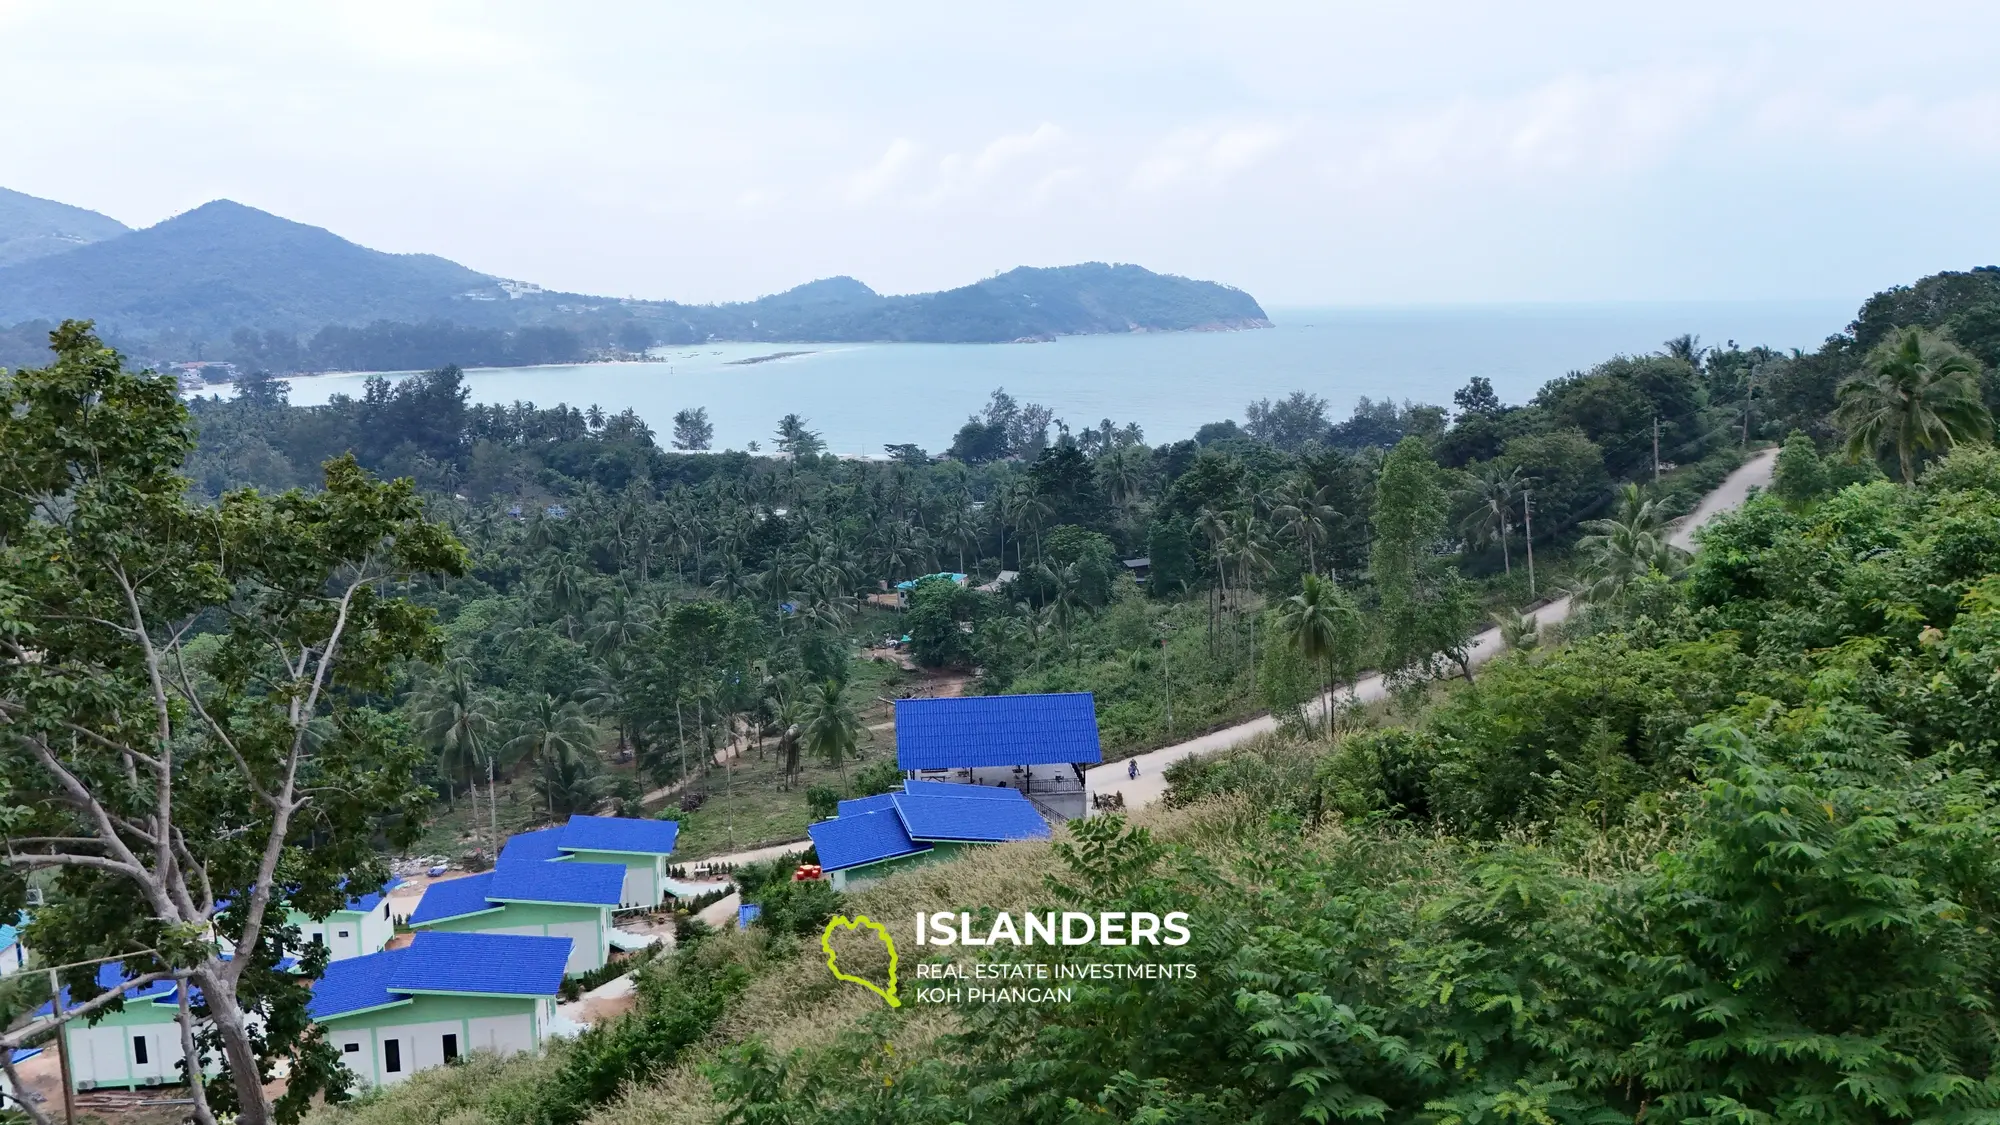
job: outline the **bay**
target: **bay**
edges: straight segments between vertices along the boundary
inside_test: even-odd
[[[1696,333],[1705,344],[1813,349],[1850,320],[1855,305],[1837,301],[1766,301],[1273,310],[1271,329],[1233,332],[1072,336],[1048,343],[987,345],[718,343],[658,350],[651,361],[468,370],[467,385],[474,402],[632,408],[667,442],[676,410],[704,406],[715,427],[715,448],[744,449],[754,440],[769,450],[777,418],[796,411],[840,454],[880,455],[885,444],[909,442],[938,453],[995,388],[1047,406],[1072,427],[1136,421],[1153,444],[1190,437],[1204,423],[1242,416],[1247,402],[1303,390],[1325,397],[1338,420],[1362,397],[1449,405],[1451,392],[1475,375],[1487,376],[1505,401],[1524,402],[1546,381],[1618,354],[1648,354],[1681,333]],[[359,397],[366,374],[342,374],[292,379],[293,403],[322,404],[336,393]],[[789,351],[803,354],[743,363]]]

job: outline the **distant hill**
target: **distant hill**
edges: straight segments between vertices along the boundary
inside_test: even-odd
[[[752,301],[707,306],[562,294],[486,275],[432,255],[384,253],[238,203],[216,201],[158,224],[0,267],[0,325],[90,317],[121,346],[162,359],[184,358],[202,342],[228,346],[204,350],[275,370],[351,369],[405,362],[414,367],[472,346],[482,356],[583,356],[710,340],[996,342],[1095,333],[1263,327],[1268,323],[1258,302],[1238,289],[1122,265],[1095,263],[1052,268],[1019,268],[959,289],[888,297],[849,277],[824,279]]]
[[[474,294],[486,301],[505,299],[495,279],[435,256],[387,254],[362,247],[328,232],[229,201],[215,201],[151,227],[0,270],[0,323],[88,315],[118,334],[177,332],[197,338],[225,338],[237,326],[301,333],[336,323],[449,317]]]
[[[128,228],[117,220],[93,211],[0,188],[0,268],[64,252],[127,233]]]

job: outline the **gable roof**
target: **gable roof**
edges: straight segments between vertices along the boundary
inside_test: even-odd
[[[838,802],[838,816],[845,817],[874,812],[893,810],[893,793],[885,793],[854,799],[842,800]]]
[[[316,1021],[409,1001],[408,997],[392,993],[387,984],[389,977],[405,956],[407,949],[396,949],[330,962],[313,986],[307,1013]]]
[[[1101,762],[1102,757],[1092,695],[1088,693],[1049,694],[897,700],[895,706],[898,765],[905,769],[944,769],[972,767]]]
[[[499,854],[499,863],[555,860],[565,858],[559,846],[564,826],[556,826],[548,828],[515,834],[507,839]]]
[[[605,906],[620,905],[626,868],[618,864],[566,862],[562,863],[510,861],[501,863],[493,872],[485,896],[494,902],[516,901]]]
[[[386,977],[385,983],[391,991],[457,992],[545,996],[558,992],[573,944],[572,938],[430,931],[418,934]]]
[[[997,842],[1050,836],[1050,829],[1038,810],[1030,802],[909,794],[899,794],[895,801],[896,811],[911,839],[919,841]]]
[[[318,1021],[409,1002],[414,993],[473,993],[516,996],[550,996],[558,992],[573,939],[496,934],[433,932],[419,932],[409,946],[329,963],[319,980],[314,982],[307,1012]]]
[[[489,899],[489,891],[494,879],[494,872],[480,874],[430,884],[409,918],[411,924],[416,925],[480,912],[497,908]]]
[[[665,855],[674,851],[679,829],[678,821],[578,815],[571,817],[561,830],[560,846],[563,851],[599,851]]]
[[[1014,801],[1026,803],[1026,797],[1017,790],[1004,785],[988,786],[950,782],[912,780],[904,782],[904,792],[914,795]]]
[[[354,897],[349,900],[344,909],[360,913],[368,913],[381,904],[384,897],[403,883],[401,876],[393,876],[377,890]]]
[[[891,809],[841,817],[808,826],[823,871],[832,872],[931,850],[931,844],[912,841],[898,815]]]

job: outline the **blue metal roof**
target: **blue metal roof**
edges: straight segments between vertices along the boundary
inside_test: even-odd
[[[1093,698],[1089,693],[1052,694],[897,700],[895,709],[898,762],[903,769],[927,769],[1102,762]]]
[[[549,828],[516,834],[508,838],[500,851],[499,862],[520,862],[556,860],[564,857],[559,844],[564,827],[556,826]]]
[[[1050,829],[1038,810],[1029,802],[902,794],[895,799],[896,810],[911,839],[922,841],[996,842],[1050,836]]]
[[[822,870],[829,872],[847,869],[887,859],[916,854],[930,850],[930,845],[917,843],[910,838],[901,819],[891,810],[842,817],[809,825],[808,831],[814,843]]]
[[[949,782],[910,780],[904,783],[904,791],[912,795],[953,797],[965,799],[985,799],[1018,801],[1025,802],[1026,798],[1017,790],[1003,785],[987,786]]]
[[[125,992],[125,1003],[129,1005],[144,1001],[171,1002],[176,1006],[174,982],[170,980],[159,980]],[[112,962],[97,966],[94,980],[98,993],[112,989],[129,979],[120,963]],[[60,990],[65,1009],[76,1006],[79,1001],[73,998],[69,987],[65,986]],[[34,1013],[37,1017],[53,1013],[53,1004],[45,1003]]]
[[[433,883],[427,887],[417,907],[408,920],[414,925],[475,913],[495,908],[495,904],[489,901],[489,893],[495,873],[490,872],[461,878]]]
[[[15,1064],[29,1060],[41,1054],[45,1048],[37,1047],[33,1048],[17,1048],[12,1051],[10,1061]]]
[[[314,983],[308,1006],[308,1014],[316,1020],[329,1018],[404,1001],[407,997],[393,993],[386,982],[406,955],[407,949],[396,949],[330,962],[319,980]]]
[[[563,828],[559,846],[565,851],[581,850],[636,853],[669,854],[674,850],[679,829],[679,822],[631,818],[572,816]]]
[[[621,892],[627,868],[620,864],[562,862],[502,862],[493,872],[485,897],[495,901],[520,901],[605,906],[616,906],[622,901]]]
[[[882,811],[891,811],[893,807],[893,792],[860,798],[838,801],[838,815],[844,817]]]
[[[382,900],[389,892],[403,884],[401,876],[393,876],[377,890],[350,899],[345,909],[360,913],[368,913],[381,904]]]
[[[387,976],[386,985],[390,991],[426,991],[546,996],[554,995],[560,986],[573,943],[571,938],[427,931],[416,934],[412,944],[401,951],[403,957]]]

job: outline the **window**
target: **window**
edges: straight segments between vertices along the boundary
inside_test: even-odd
[[[361,1046],[359,1042],[350,1042],[343,1045],[343,1053],[360,1053]]]
[[[394,1039],[383,1040],[383,1066],[386,1073],[401,1073],[400,1042]]]
[[[346,939],[350,937],[350,931],[345,929],[337,931],[337,936],[342,939]]]
[[[133,1056],[136,1065],[145,1065],[149,1063],[147,1040],[142,1036],[135,1035],[132,1040]]]
[[[442,1038],[442,1047],[443,1059],[447,1064],[455,1061],[459,1058],[458,1036],[454,1034],[445,1034]]]

